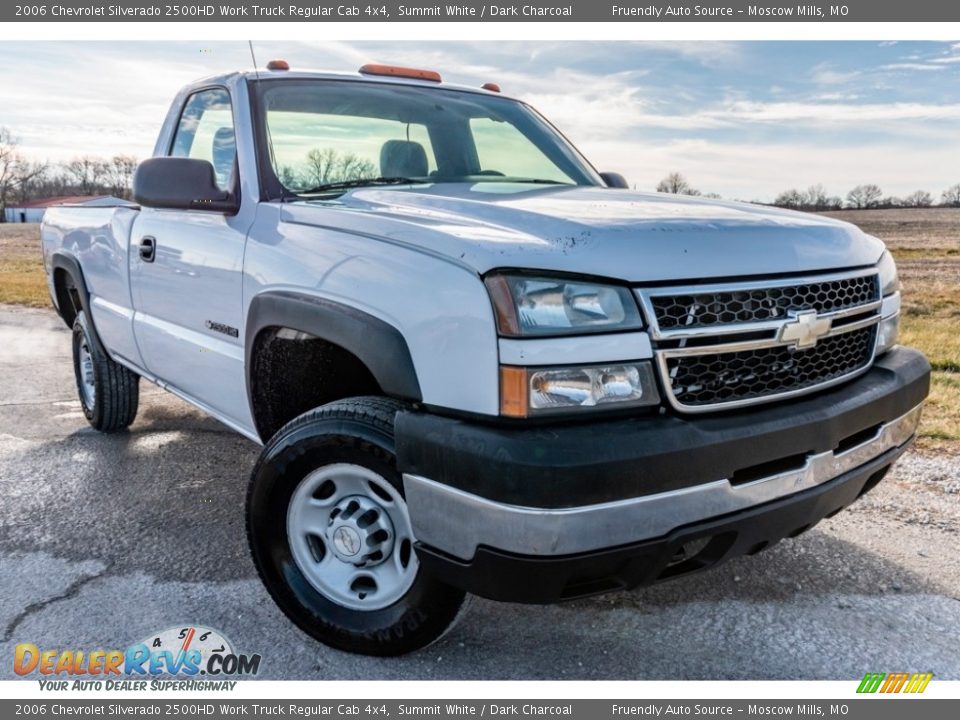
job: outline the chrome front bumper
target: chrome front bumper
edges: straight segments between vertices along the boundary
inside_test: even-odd
[[[815,487],[851,471],[912,441],[919,424],[922,404],[878,428],[873,436],[850,448],[808,455],[802,467],[735,485],[725,479],[686,488],[624,500],[571,508],[549,509],[519,506],[497,502],[412,474],[403,474],[405,493],[417,541],[458,559],[471,560],[480,546],[520,555],[543,556],[564,556],[620,546],[663,536],[676,528],[759,505]]]

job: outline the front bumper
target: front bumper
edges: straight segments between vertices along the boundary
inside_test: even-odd
[[[843,386],[782,405],[693,418],[655,416],[540,428],[489,426],[414,411],[397,415],[397,452],[421,562],[441,578],[477,594],[504,600],[544,602],[646,583],[713,565],[734,555],[757,551],[788,535],[802,531],[856,499],[876,483],[913,438],[929,385],[929,365],[920,353],[901,347],[880,358],[870,372]]]

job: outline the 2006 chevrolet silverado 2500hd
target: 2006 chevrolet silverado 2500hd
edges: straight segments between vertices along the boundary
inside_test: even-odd
[[[84,413],[99,431],[118,431],[135,420],[141,376],[178,395],[264,447],[247,490],[247,530],[255,565],[274,600],[306,633],[337,648],[368,654],[398,654],[426,646],[452,625],[469,593],[507,601],[542,603],[653,583],[761,550],[841,510],[877,484],[915,436],[930,370],[922,354],[896,345],[900,302],[895,264],[881,242],[844,222],[760,206],[630,191],[620,175],[600,174],[535,110],[497,90],[448,86],[434,72],[370,65],[351,75],[292,71],[275,61],[266,69],[201,80],[175,98],[154,150],[134,176],[134,203],[50,209],[41,230],[51,298],[73,332],[74,366]]]

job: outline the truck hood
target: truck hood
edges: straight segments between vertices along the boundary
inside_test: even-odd
[[[883,251],[884,244],[850,224],[820,216],[741,203],[725,202],[692,197],[590,187],[548,186],[492,182],[471,184],[443,184],[354,190],[333,201],[299,201],[285,206],[284,221],[362,234],[448,258],[482,274],[499,267],[578,273],[613,278],[633,283],[833,270],[877,263]]]

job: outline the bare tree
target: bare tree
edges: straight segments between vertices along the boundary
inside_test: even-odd
[[[847,201],[849,205],[857,209],[862,209],[876,207],[883,195],[881,188],[875,184],[867,184],[854,187],[847,195]]]
[[[133,176],[138,164],[138,159],[130,155],[119,154],[111,158],[107,165],[105,173],[111,194],[116,197],[127,198],[131,197]]]
[[[305,171],[301,179],[304,186],[314,186],[360,179],[376,177],[378,173],[374,164],[352,153],[343,154],[332,148],[310,150],[307,155]]]
[[[17,149],[18,141],[6,127],[0,127],[0,221],[4,221],[7,203],[16,187],[17,168],[20,161],[20,156]]]
[[[823,184],[816,184],[809,187],[804,196],[804,206],[810,209],[819,211],[827,209],[829,198]]]
[[[941,195],[941,204],[946,206],[955,207],[960,207],[960,183],[952,186],[943,191]]]
[[[294,188],[299,187],[301,183],[295,170],[291,165],[281,165],[277,170],[276,175],[281,184],[286,188]]]
[[[698,190],[692,188],[684,176],[678,172],[671,172],[659,182],[656,188],[657,192],[697,196],[701,194]]]
[[[333,169],[335,162],[336,151],[332,148],[326,148],[322,149],[313,149],[308,152],[306,158],[306,167],[303,174],[303,180],[305,184],[313,186],[324,184],[330,182],[333,174]]]
[[[50,171],[51,167],[49,161],[29,161],[22,158],[15,169],[15,179],[18,202],[24,202],[31,198],[42,185]]]
[[[351,153],[342,156],[339,163],[339,167],[340,181],[346,181],[367,178],[373,178],[380,174],[377,168],[373,163],[358,156]]]
[[[805,197],[803,193],[796,189],[790,189],[779,194],[775,199],[773,205],[780,207],[795,209],[801,209],[805,203]]]
[[[921,190],[917,190],[903,199],[903,205],[906,207],[920,208],[933,206],[933,196],[929,192]]]
[[[93,156],[83,156],[72,159],[62,167],[81,195],[89,195],[102,187],[109,171],[109,162]]]
[[[20,202],[26,201],[47,174],[49,170],[49,162],[29,161],[18,151],[18,141],[8,129],[0,126],[0,222],[4,221],[6,207],[14,198]]]

